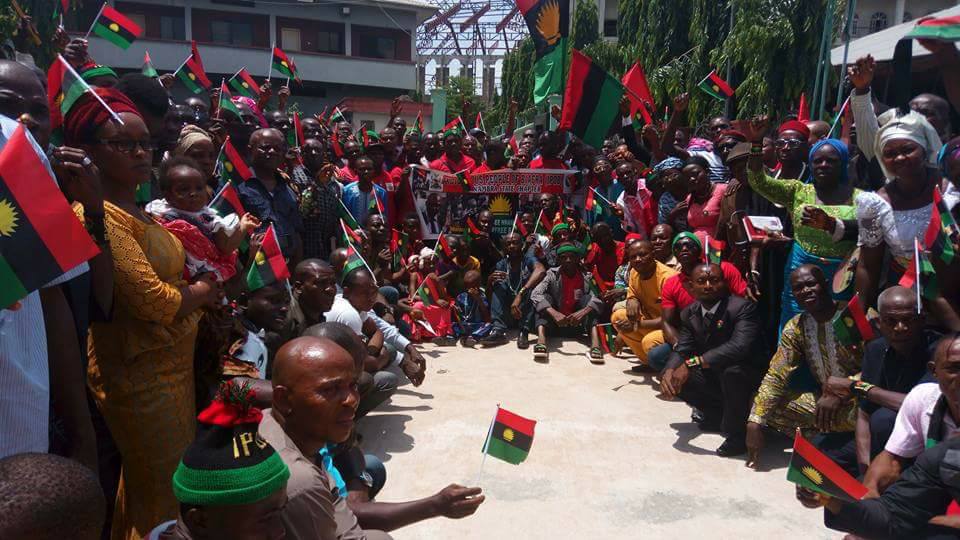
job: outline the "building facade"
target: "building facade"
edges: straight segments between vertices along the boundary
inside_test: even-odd
[[[957,0],[857,0],[855,7],[855,13],[851,30],[851,38],[858,38],[887,28],[902,23],[917,19],[943,9],[960,4]]]
[[[415,36],[416,28],[437,10],[423,0],[350,0],[342,3],[308,0],[272,0],[265,2],[250,0],[114,0],[113,6],[144,29],[144,34],[126,52],[95,36],[90,37],[89,53],[99,63],[121,70],[140,69],[145,52],[149,52],[155,66],[163,74],[177,69],[190,53],[190,40],[196,40],[207,75],[215,85],[245,67],[258,82],[269,77],[273,43],[282,49],[295,61],[303,82],[291,84],[291,103],[308,112],[318,111],[325,106],[331,107],[348,97],[391,99],[399,94],[415,92],[417,86]],[[68,29],[85,32],[100,6],[94,2],[85,2],[81,11],[71,14]],[[274,92],[287,81],[274,72],[272,78]],[[178,95],[187,91],[177,84]]]

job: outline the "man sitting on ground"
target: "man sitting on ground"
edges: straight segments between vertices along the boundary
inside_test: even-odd
[[[497,345],[507,342],[506,330],[516,327],[520,330],[517,342],[518,348],[526,349],[528,345],[528,332],[534,324],[531,319],[533,312],[529,294],[543,278],[546,270],[541,262],[533,256],[524,254],[524,240],[519,234],[511,233],[503,238],[504,258],[498,261],[488,280],[488,287],[491,292],[491,313],[493,328],[491,333],[481,342],[486,345]]]
[[[628,281],[626,307],[613,313],[610,320],[614,328],[642,363],[641,367],[648,364],[648,354],[650,350],[664,342],[663,333],[661,329],[661,292],[664,281],[677,273],[655,258],[652,244],[644,239],[631,244],[627,250],[627,257],[631,265]],[[665,366],[653,366],[659,371]]]
[[[603,356],[597,335],[593,330],[593,320],[603,312],[603,301],[591,292],[591,275],[581,271],[581,252],[579,247],[568,242],[558,245],[556,251],[560,266],[547,270],[543,279],[535,288],[530,297],[536,311],[536,321],[538,342],[534,349],[534,359],[538,361],[548,361],[546,338],[548,334],[578,338],[586,333],[591,336],[590,361],[596,363],[603,363]]]
[[[703,431],[722,431],[726,439],[716,451],[720,457],[738,456],[746,452],[745,435],[745,424],[753,393],[759,384],[766,367],[766,359],[758,353],[759,331],[755,305],[749,301],[728,293],[721,268],[715,264],[702,264],[694,269],[690,281],[695,302],[682,311],[679,337],[662,378],[661,391],[668,397],[678,397],[702,412],[703,418],[699,425]]]
[[[823,391],[830,376],[849,377],[860,371],[860,355],[853,348],[842,346],[836,341],[832,321],[838,307],[830,295],[830,287],[822,270],[814,265],[807,264],[799,267],[790,274],[790,286],[802,312],[788,321],[783,330],[779,343],[753,404],[747,425],[747,442],[749,449],[747,466],[757,469],[759,453],[764,444],[762,428],[769,425],[792,439],[797,429],[837,435],[833,437],[841,447],[847,442],[843,440],[854,431],[856,402],[843,403],[842,399]],[[841,463],[846,469],[850,463]]]

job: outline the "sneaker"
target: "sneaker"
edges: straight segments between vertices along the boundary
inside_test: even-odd
[[[529,338],[528,334],[526,330],[521,329],[517,341],[517,345],[518,349],[524,350],[529,347]]]
[[[493,330],[485,337],[480,340],[480,343],[485,346],[495,346],[504,344],[508,342],[508,338],[506,335],[506,333],[501,330]]]
[[[435,338],[431,341],[434,345],[443,347],[452,346],[456,344],[457,340],[454,336],[450,335],[451,336],[443,336]]]

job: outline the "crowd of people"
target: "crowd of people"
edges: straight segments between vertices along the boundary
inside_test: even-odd
[[[419,387],[428,374],[420,343],[449,347],[519,347],[541,363],[575,339],[588,343],[587,363],[633,362],[632,372],[654,374],[663,396],[687,403],[699,429],[725,436],[715,453],[759,470],[766,438],[800,432],[870,490],[863,502],[842,501],[798,487],[797,498],[807,507],[824,507],[825,525],[867,538],[955,538],[960,524],[959,439],[950,439],[960,428],[960,287],[954,254],[960,237],[948,233],[946,244],[920,245],[934,271],[904,282],[918,266],[916,238],[928,241],[931,220],[949,225],[941,211],[960,219],[960,144],[952,123],[960,104],[929,93],[916,96],[907,110],[883,105],[870,90],[876,62],[861,57],[847,74],[853,87],[848,118],[833,125],[788,115],[775,126],[768,117],[689,119],[687,93],[675,97],[669,121],[635,129],[624,100],[619,129],[597,149],[561,131],[530,129],[497,137],[478,129],[423,133],[402,119],[400,99],[379,131],[307,114],[296,122],[285,107],[291,90],[262,85],[259,101],[237,96],[227,108],[217,90],[178,103],[170,90],[173,78],[117,73],[90,58],[82,38],[65,43],[63,55],[92,89],[79,97],[51,131],[51,116],[61,112],[37,68],[14,60],[0,60],[0,147],[21,124],[28,128],[56,180],[101,253],[0,313],[0,426],[0,538],[388,538],[389,531],[433,517],[463,518],[474,513],[485,499],[479,488],[452,484],[419,500],[388,504],[375,500],[387,479],[385,464],[364,450],[355,422],[387,401],[404,379]],[[420,218],[407,178],[413,166],[466,176],[496,170],[575,170],[567,194],[541,194],[518,209],[510,232],[499,231],[488,207],[471,211],[471,234],[452,234],[442,221],[434,232]],[[869,341],[840,339],[837,322],[852,297],[868,309],[879,337]],[[243,211],[223,212],[210,202],[228,187],[235,190]],[[944,70],[960,69],[960,53],[943,44],[937,54]],[[283,259],[266,261],[273,241]],[[237,157],[220,156],[227,138]],[[236,178],[238,164],[249,167],[249,178]]]

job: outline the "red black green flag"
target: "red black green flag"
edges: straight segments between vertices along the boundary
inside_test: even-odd
[[[414,129],[419,133],[424,134],[424,123],[422,115],[422,110],[419,110],[414,125]]]
[[[536,421],[525,418],[498,406],[496,415],[491,426],[483,452],[488,455],[515,465],[524,461],[528,456],[534,436]]]
[[[348,244],[347,249],[347,257],[342,271],[341,272],[341,279],[354,270],[359,268],[368,267],[360,254],[352,244]]]
[[[90,86],[77,74],[62,56],[58,55],[56,60],[52,62],[47,74],[48,100],[51,119],[51,128],[55,134],[59,134],[63,124],[63,119],[79,98],[86,92],[90,90]],[[56,138],[62,141],[62,134]]]
[[[852,502],[861,500],[868,492],[867,488],[859,482],[842,468],[819,450],[802,436],[799,429],[797,429],[793,448],[793,452],[787,474],[787,480],[806,488],[829,496]]]
[[[534,233],[549,236],[554,225],[544,211],[541,210],[539,219],[535,227]]]
[[[578,50],[574,49],[565,91],[561,118],[559,127],[574,134],[590,146],[599,147],[619,114],[619,103],[624,93],[624,88],[620,81],[616,79]]]
[[[149,52],[145,51],[143,64],[141,69],[141,73],[146,77],[157,78],[159,75],[155,67],[152,63]]]
[[[246,278],[248,291],[253,291],[276,282],[290,278],[290,273],[280,248],[272,223],[268,228],[260,247],[255,256],[255,261],[248,271]]]
[[[720,265],[722,261],[723,250],[725,246],[724,242],[707,236],[706,248],[704,252],[705,260],[707,263]]]
[[[407,233],[393,229],[391,232],[390,249],[392,254],[392,268],[394,272],[399,271],[402,266],[406,264],[409,239]]]
[[[595,197],[594,188],[589,188],[587,193],[584,207],[588,214],[588,216],[592,216],[592,220],[594,220],[603,214],[603,207],[599,204],[599,199]]]
[[[519,146],[516,137],[516,133],[514,132],[508,141],[508,147],[505,153],[510,157],[515,156],[519,151]]]
[[[343,233],[344,246],[358,245],[362,244],[364,238],[351,227],[341,217],[340,222]]]
[[[237,190],[231,182],[225,182],[223,186],[210,202],[208,206],[219,216],[224,217],[234,213],[239,217],[244,215],[245,211],[239,197]]]
[[[563,88],[567,46],[570,24],[570,3],[563,0],[517,0],[517,5],[526,22],[535,47],[535,60],[533,68],[534,84],[533,97],[535,105],[541,103],[551,94],[560,94]]]
[[[218,104],[217,118],[221,118],[224,111],[234,114],[238,118],[242,117],[238,108],[232,101],[232,96],[226,86],[225,81],[222,80],[221,83]]]
[[[837,341],[844,345],[856,345],[874,339],[875,334],[871,325],[860,302],[858,295],[854,295],[844,309],[837,312],[832,322]]]
[[[418,289],[417,295],[425,306],[431,306],[436,304],[441,298],[439,286],[432,274],[426,277]]]
[[[304,135],[299,111],[292,114],[293,124],[292,129],[287,133],[288,143],[291,147],[301,147],[304,141]]]
[[[462,136],[466,133],[466,129],[462,119],[459,115],[457,117],[449,122],[441,128],[440,133],[445,134],[449,131],[454,132]]]
[[[942,199],[938,189],[934,189],[933,200],[930,222],[924,235],[924,244],[931,254],[938,257],[946,264],[950,264],[956,255],[957,242],[960,238],[960,231],[951,213]]]
[[[256,82],[245,68],[242,68],[229,80],[229,84],[236,94],[253,99],[258,99],[260,94],[259,87]]]
[[[600,275],[598,269],[596,265],[594,265],[591,272],[592,276],[592,282],[596,287],[597,291],[601,294],[606,292],[609,288],[607,284]]]
[[[469,170],[465,170],[454,173],[461,188],[464,192],[468,192],[472,190],[472,182]]]
[[[607,323],[608,324],[597,324],[596,327],[598,338],[601,348],[605,353],[612,354],[615,348],[616,333],[611,324]]]
[[[57,277],[98,254],[99,250],[72,210],[32,144],[23,125],[19,125],[0,153],[0,309],[8,307]]]
[[[278,47],[273,48],[272,68],[284,76],[292,79],[299,80],[295,63]]]
[[[346,225],[355,230],[360,228],[359,224],[352,214],[345,206],[342,201],[338,199],[339,205],[337,209],[337,213],[340,219],[344,221]]]
[[[191,55],[176,73],[178,78],[192,93],[197,94],[204,90],[209,90],[212,85],[204,70],[195,57]]]
[[[734,89],[716,73],[716,70],[712,70],[698,85],[698,88],[715,98],[722,101],[734,96]]]
[[[138,25],[115,9],[110,6],[105,4],[96,20],[94,22],[92,32],[119,47],[125,50],[143,33],[142,29]]]
[[[448,258],[452,260],[454,256],[452,249],[449,244],[445,234],[441,232],[437,242],[437,246]]]
[[[918,22],[916,27],[905,38],[933,39],[947,41],[960,41],[960,15],[954,16],[928,19]]]
[[[219,157],[220,161],[219,165],[220,171],[220,177],[223,182],[239,184],[248,180],[253,176],[252,173],[232,144],[229,137],[227,137]]]
[[[928,300],[934,300],[939,294],[939,286],[936,272],[932,264],[923,251],[916,246],[915,253],[910,264],[899,281],[897,285],[911,289],[915,286],[919,287],[919,295]]]
[[[329,123],[346,122],[345,117],[343,113],[339,108],[340,107],[335,107],[329,119]]]
[[[515,213],[513,228],[521,234],[524,239],[529,235],[529,233],[524,225],[520,219],[519,213]]]

